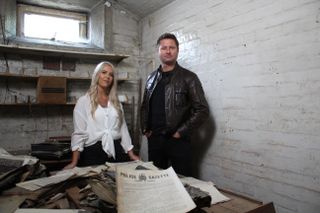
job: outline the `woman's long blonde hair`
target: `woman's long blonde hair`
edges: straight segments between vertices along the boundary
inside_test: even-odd
[[[105,66],[109,66],[112,68],[113,72],[113,82],[111,86],[111,88],[108,95],[109,97],[109,101],[112,103],[116,110],[118,114],[119,118],[119,126],[123,125],[122,124],[123,118],[123,113],[122,111],[120,102],[118,98],[117,91],[117,79],[115,71],[115,69],[112,63],[105,61],[98,64],[95,69],[92,76],[91,85],[87,93],[88,93],[89,97],[90,97],[91,109],[91,114],[94,120],[94,114],[98,106],[98,87],[99,75]]]

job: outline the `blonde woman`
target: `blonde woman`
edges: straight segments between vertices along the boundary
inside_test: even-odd
[[[109,62],[101,62],[96,67],[92,76],[91,86],[86,94],[79,98],[75,107],[73,116],[74,128],[71,141],[72,157],[72,161],[63,169],[70,169],[79,166],[86,166],[103,164],[107,161],[112,162],[121,162],[131,160],[139,160],[138,156],[134,154],[132,142],[128,130],[124,117],[122,106],[118,99],[117,92],[117,82],[114,71],[114,66]]]

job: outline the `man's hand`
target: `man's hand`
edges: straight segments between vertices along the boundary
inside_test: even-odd
[[[143,132],[146,137],[148,138],[152,135],[152,131],[148,131],[146,130]]]
[[[179,132],[175,132],[172,136],[172,137],[177,139],[181,138],[181,136]]]

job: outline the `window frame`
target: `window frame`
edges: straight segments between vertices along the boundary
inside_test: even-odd
[[[88,40],[88,31],[89,27],[88,22],[88,14],[79,12],[75,12],[64,10],[58,9],[54,9],[37,6],[28,5],[24,4],[18,4],[17,7],[17,26],[16,33],[17,31],[17,36],[23,38],[30,38],[32,37],[26,37],[23,32],[24,32],[24,15],[27,13],[57,17],[58,18],[69,18],[79,20],[81,24],[80,23],[79,30],[79,38],[83,39]],[[33,36],[32,39],[43,40],[48,40],[50,39],[39,38],[35,38]],[[79,42],[75,42],[73,43],[77,43]]]

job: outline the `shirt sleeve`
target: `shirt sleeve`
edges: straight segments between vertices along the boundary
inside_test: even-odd
[[[88,119],[87,114],[85,109],[86,105],[83,99],[79,99],[79,100],[76,105],[73,113],[73,117],[74,131],[72,135],[71,142],[71,147],[72,151],[76,151],[77,150],[81,152],[82,150],[83,152],[84,143],[88,140],[89,136],[87,130],[86,132]]]

